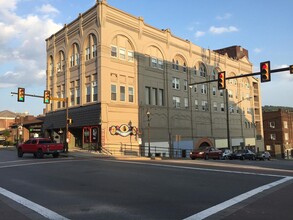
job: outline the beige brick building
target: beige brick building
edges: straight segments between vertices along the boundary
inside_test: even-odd
[[[98,1],[94,6],[47,39],[47,87],[51,92],[52,96],[62,98],[69,97],[69,116],[73,123],[69,125],[70,139],[70,146],[86,147],[92,143],[100,145],[114,153],[123,153],[127,152],[147,154],[149,146],[152,153],[162,153],[166,155],[176,155],[182,149],[190,149],[205,145],[214,145],[220,148],[228,147],[227,138],[227,121],[225,92],[218,90],[216,82],[197,85],[190,87],[192,83],[215,79],[218,71],[226,71],[226,76],[233,76],[252,72],[252,65],[248,59],[248,52],[239,46],[235,46],[215,51],[202,48],[188,41],[173,35],[169,29],[163,30],[151,26],[145,23],[143,18],[138,18],[112,7],[105,1]],[[261,109],[260,86],[258,79],[247,77],[227,81],[229,114],[228,119],[231,146],[235,148],[242,146],[263,148],[262,113]],[[47,108],[47,113],[44,127],[52,135],[60,134],[63,141],[66,124],[65,106],[63,102],[53,101]]]

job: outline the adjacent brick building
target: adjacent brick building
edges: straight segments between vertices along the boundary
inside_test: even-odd
[[[269,111],[266,108],[263,113],[263,117],[264,135],[265,150],[270,151],[272,155],[278,158],[287,158],[285,159],[293,158],[293,111],[291,111],[284,109],[275,110]]]

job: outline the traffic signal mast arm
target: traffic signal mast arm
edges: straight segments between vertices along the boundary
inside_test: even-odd
[[[66,98],[62,98],[52,97],[52,95],[50,99],[56,101],[60,101],[67,102],[67,99]],[[24,96],[27,96],[39,98],[44,98],[44,96],[43,96],[32,94],[25,93]],[[18,93],[16,92],[11,92],[12,95],[18,95]]]
[[[238,78],[252,76],[261,75],[261,72],[254,72],[256,73],[242,74],[236,76],[226,77],[226,80]],[[293,69],[291,64],[289,67],[282,68],[270,70],[270,73],[274,73],[278,72],[289,71]],[[207,83],[214,82],[218,82],[218,79],[215,79],[213,80],[204,81],[200,82],[190,83],[189,86],[193,86],[194,85]]]

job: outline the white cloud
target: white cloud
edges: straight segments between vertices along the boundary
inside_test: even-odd
[[[56,23],[48,17],[39,17],[41,16],[31,14],[27,15],[20,15],[16,14],[17,4],[17,0],[4,1],[6,0],[0,0],[0,25],[1,32],[0,39],[0,76],[1,88],[15,85],[27,85],[32,86],[37,85],[41,85],[45,86],[46,58],[46,44],[45,39],[49,37],[53,33],[61,29],[62,25]],[[45,13],[57,13],[58,11],[48,4],[39,8]],[[3,10],[4,7],[7,10]]]
[[[37,8],[38,11],[45,14],[52,14],[50,13],[56,14],[54,13],[58,14],[59,12],[59,10],[55,8],[51,5],[49,4],[45,4],[47,5],[42,5],[42,6]]]
[[[259,48],[255,48],[253,51],[258,54],[259,53],[263,52],[261,51],[263,50]]]
[[[197,38],[201,37],[205,35],[205,32],[201,31],[197,31],[195,34],[196,39]]]
[[[209,30],[212,34],[220,34],[233,32],[237,32],[239,31],[238,28],[234,27],[236,26],[223,27],[219,27],[211,26]]]
[[[217,16],[216,19],[219,20],[226,20],[232,17],[232,14],[228,13],[226,13],[222,16]]]

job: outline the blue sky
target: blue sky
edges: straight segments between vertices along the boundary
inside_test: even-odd
[[[266,0],[223,0],[219,1],[211,0],[202,1],[198,0],[160,0],[108,0],[108,4],[138,17],[143,17],[146,23],[160,29],[170,28],[173,35],[188,40],[201,47],[212,50],[235,45],[239,45],[249,50],[249,60],[253,63],[255,72],[259,71],[259,62],[270,60],[272,69],[293,65],[293,31],[292,26],[293,20],[292,16],[293,0],[270,1]],[[16,92],[18,87],[26,87],[26,93],[41,95],[46,86],[46,56],[45,39],[62,28],[64,24],[70,22],[77,17],[79,13],[84,12],[95,4],[96,0],[0,0],[0,104],[0,111],[7,110],[14,112],[28,112],[34,115],[40,114],[45,106],[41,99],[28,97],[24,103],[16,102],[16,96],[10,96],[10,92]],[[262,105],[277,105],[293,107],[293,99],[288,95],[293,93],[293,76],[286,72],[272,74],[272,82],[261,84],[262,98]]]

